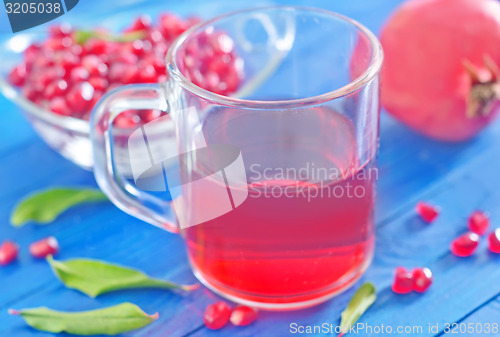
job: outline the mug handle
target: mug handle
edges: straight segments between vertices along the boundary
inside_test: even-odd
[[[131,215],[156,226],[174,233],[179,231],[177,224],[176,216],[171,203],[140,190],[117,174],[113,157],[113,147],[112,128],[113,120],[122,112],[126,110],[133,110],[154,109],[167,111],[167,103],[163,93],[164,88],[157,84],[137,84],[119,87],[107,94],[99,101],[92,114],[90,122],[91,129],[90,134],[93,149],[94,173],[98,185],[114,204],[122,210]]]

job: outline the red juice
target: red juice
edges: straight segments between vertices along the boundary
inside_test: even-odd
[[[198,276],[216,290],[233,297],[254,302],[283,304],[305,302],[328,297],[352,284],[364,271],[372,259],[374,241],[372,213],[374,202],[374,185],[377,175],[373,154],[360,165],[353,124],[337,113],[323,108],[302,116],[291,115],[274,118],[250,115],[226,122],[220,137],[214,137],[215,132],[205,132],[209,141],[223,141],[235,143],[241,148],[246,167],[248,182],[248,197],[240,206],[227,213],[212,220],[184,229],[190,260]],[[241,124],[260,127],[259,139],[240,132],[230,133]],[[190,211],[194,212],[209,195],[190,199]],[[277,127],[281,135],[276,136]]]

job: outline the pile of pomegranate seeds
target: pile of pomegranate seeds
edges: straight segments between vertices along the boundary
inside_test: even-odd
[[[187,29],[201,20],[194,18],[183,20],[170,13],[165,13],[160,15],[157,25],[153,25],[150,18],[146,16],[139,17],[124,31],[123,35],[115,36],[103,30],[85,31],[74,30],[67,24],[51,27],[48,38],[41,43],[32,44],[25,50],[23,62],[15,66],[9,74],[9,82],[20,88],[24,96],[35,104],[56,114],[88,120],[92,109],[98,100],[108,91],[123,84],[140,83],[154,83],[166,79],[165,55],[172,42]],[[185,76],[199,86],[216,93],[227,95],[235,92],[240,84],[242,75],[242,59],[235,53],[233,40],[223,32],[205,32],[191,42],[180,55],[182,62],[180,69]],[[146,110],[120,114],[115,121],[116,126],[126,128],[149,122],[162,114],[157,111]]]
[[[45,238],[40,240],[33,243],[29,246],[29,250],[31,255],[36,258],[45,258],[49,255],[55,255],[59,250],[59,246],[58,242],[56,238],[52,236]]]
[[[438,207],[432,205],[424,202],[419,202],[416,206],[415,210],[418,215],[425,221],[429,223],[433,222],[437,217],[438,216],[440,211]]]
[[[392,289],[395,293],[400,294],[407,294],[414,291],[421,293],[425,293],[432,283],[433,278],[431,270],[428,268],[415,268],[410,273],[406,268],[402,267],[397,267],[395,270],[394,280],[392,285]]]
[[[460,236],[452,241],[450,248],[453,254],[462,257],[471,256],[475,251],[479,245],[480,237],[481,236],[487,233],[490,221],[487,213],[480,211],[475,211],[469,216],[468,223],[468,227],[470,231]],[[500,253],[500,227],[491,232],[488,237],[489,249],[492,253]]]
[[[258,315],[258,310],[242,305],[236,306],[233,310],[224,302],[220,301],[209,305],[206,308],[204,316],[204,323],[207,328],[214,330],[224,327],[229,320],[234,326],[246,326],[255,321]]]
[[[17,244],[11,241],[5,241],[0,247],[0,265],[4,265],[3,266],[7,265],[12,262],[16,259],[18,254],[19,248]]]

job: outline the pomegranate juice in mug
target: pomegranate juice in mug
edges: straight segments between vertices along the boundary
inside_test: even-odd
[[[172,46],[167,56],[168,81],[159,85],[137,85],[124,87],[103,99],[94,111],[92,136],[96,179],[100,186],[115,204],[130,214],[164,229],[181,234],[185,239],[190,263],[197,278],[210,289],[231,300],[264,309],[282,310],[302,308],[325,301],[352,285],[366,270],[373,255],[374,241],[373,214],[375,191],[379,112],[379,72],[382,61],[381,47],[373,34],[356,22],[337,14],[315,9],[295,7],[268,7],[231,13],[206,22],[187,31]],[[242,81],[238,92],[226,96],[206,90],[186,68],[186,49],[190,50],[209,34],[220,33],[225,46],[238,55]],[[162,109],[169,114],[136,130],[129,140],[130,160],[135,184],[114,169],[109,126],[119,112],[128,109]],[[175,196],[173,202],[152,191],[168,190]],[[189,63],[202,62],[203,54],[189,53]],[[175,137],[167,137],[166,124]]]
[[[247,173],[247,199],[232,211],[206,222],[185,228],[185,237],[192,266],[201,278],[222,292],[254,302],[284,303],[309,301],[342,288],[359,277],[371,260],[374,240],[372,218],[374,199],[374,185],[377,174],[372,156],[363,163],[357,161],[355,131],[352,123],[328,108],[314,108],[297,113],[283,111],[270,116],[256,112],[240,113],[236,119],[233,111],[222,108],[211,112],[215,119],[225,114],[225,123],[218,123],[214,130],[205,130],[208,139],[216,143],[235,143],[241,150]],[[188,203],[192,208],[191,212],[204,211],[211,195],[204,190],[198,193],[191,191]],[[241,130],[248,124],[260,131],[257,139],[250,131],[247,135],[231,130]],[[276,129],[282,134],[277,138]],[[209,121],[204,127],[211,128]]]

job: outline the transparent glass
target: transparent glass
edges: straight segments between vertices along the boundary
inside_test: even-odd
[[[379,113],[379,72],[383,57],[381,47],[375,36],[357,22],[337,14],[321,10],[297,7],[268,7],[230,13],[194,27],[178,38],[167,55],[168,81],[159,85],[137,85],[120,88],[104,97],[95,109],[91,121],[91,136],[94,152],[95,174],[98,184],[116,205],[138,218],[173,232],[179,232],[185,238],[190,262],[197,278],[210,289],[234,301],[265,309],[286,310],[306,307],[325,301],[352,285],[363,273],[371,261],[374,245],[373,212],[375,190]],[[221,33],[231,37],[232,47],[242,60],[238,65],[243,81],[234,95],[224,96],[208,91],[194,84],[184,69],[185,51],[191,45],[197,45],[204,35]],[[133,177],[121,176],[114,168],[111,122],[121,111],[129,109],[162,109],[169,114],[135,130],[127,141]]]

